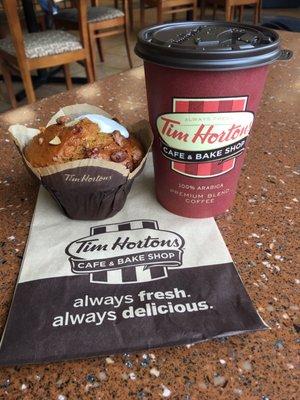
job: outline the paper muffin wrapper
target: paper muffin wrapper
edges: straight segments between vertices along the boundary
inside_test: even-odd
[[[112,216],[122,209],[134,180],[141,172],[144,166],[153,141],[153,136],[149,124],[146,120],[142,120],[127,129],[142,145],[145,155],[137,168],[131,172],[123,165],[109,161],[97,159],[85,159],[72,161],[40,168],[33,167],[24,156],[24,149],[31,139],[41,131],[21,125],[11,125],[9,130],[27,168],[37,177],[63,210],[69,218],[84,220],[101,220]],[[99,114],[112,118],[109,114],[98,107],[86,104],[77,104],[62,108],[51,118],[47,125],[55,124],[58,117],[66,115]]]

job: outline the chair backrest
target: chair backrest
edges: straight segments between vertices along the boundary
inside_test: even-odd
[[[66,8],[71,8],[75,7],[76,0],[56,0],[57,5],[61,8],[65,9]],[[89,0],[88,3],[92,6],[100,6],[101,4],[101,0]],[[35,0],[37,1],[39,0]]]
[[[22,64],[26,58],[22,29],[18,11],[18,0],[2,0],[3,6],[6,16],[11,36],[16,52],[18,62]]]
[[[260,0],[225,0],[232,6],[237,6],[248,5],[255,4],[260,2]]]
[[[76,6],[74,5],[76,1],[77,0],[56,0],[56,4],[62,9],[68,8],[72,8]]]
[[[248,5],[257,3],[262,0],[205,0],[205,3],[212,5],[215,3],[219,5],[225,5],[225,3],[229,3],[232,6]]]
[[[54,0],[56,3],[60,8],[61,9],[65,9],[72,8],[76,7],[76,0]],[[97,6],[100,5],[100,0],[88,0],[88,3],[93,6]]]
[[[16,51],[17,59],[20,66],[26,58],[25,48],[24,43],[23,33],[17,7],[18,0],[2,0],[8,23],[12,40]],[[81,37],[82,46],[87,50],[89,45],[88,38],[87,15],[87,4],[88,0],[74,0],[75,5],[78,9],[79,13],[80,39]]]
[[[88,31],[87,14],[88,0],[73,0],[78,9],[78,13],[79,13],[78,17],[79,25],[79,31],[82,44],[85,49],[89,49],[89,40]]]

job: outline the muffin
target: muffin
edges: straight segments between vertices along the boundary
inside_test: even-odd
[[[28,169],[39,179],[41,184],[51,195],[68,218],[80,220],[102,220],[113,216],[123,208],[134,181],[142,172],[153,141],[153,137],[148,121],[140,121],[131,126],[129,131],[115,120],[101,108],[87,104],[76,104],[64,107],[51,117],[45,128],[30,128],[18,124],[11,126],[9,130],[15,143],[19,150]]]
[[[91,121],[87,117],[74,122],[70,117],[64,116],[57,119],[56,124],[51,125],[46,128],[42,128],[40,133],[34,137],[26,146],[24,150],[24,154],[29,163],[35,168],[46,167],[56,164],[60,164],[65,162],[91,158],[96,159],[115,162],[123,165],[131,172],[139,165],[144,155],[144,151],[140,143],[134,137],[130,136],[126,139],[117,129],[110,134],[101,132],[99,125]]]

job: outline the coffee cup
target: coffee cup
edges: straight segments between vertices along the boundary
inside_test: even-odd
[[[163,24],[144,29],[139,33],[135,51],[144,61],[144,65],[150,123],[154,134],[153,156],[154,160],[156,195],[159,202],[168,210],[180,216],[198,218],[215,217],[227,211],[233,203],[251,129],[258,106],[263,92],[269,65],[277,60],[291,58],[291,52],[281,50],[278,33],[266,28],[235,23],[198,21]]]

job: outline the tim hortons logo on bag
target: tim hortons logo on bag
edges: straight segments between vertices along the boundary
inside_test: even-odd
[[[217,176],[225,173],[234,168],[236,158],[244,151],[247,138],[251,129],[254,117],[253,113],[245,111],[247,103],[247,97],[240,98],[212,99],[173,99],[173,112],[159,116],[157,120],[157,127],[161,140],[161,150],[165,157],[171,160],[171,168],[181,174],[201,178]]]
[[[149,220],[134,220],[117,224],[103,225],[92,227],[90,231],[90,236],[79,239],[69,244],[66,249],[66,254],[70,256],[69,260],[73,274],[90,274],[90,283],[117,284],[124,284],[142,282],[166,278],[168,268],[180,267],[182,263],[184,240],[181,236],[173,232],[159,229],[157,221]]]

